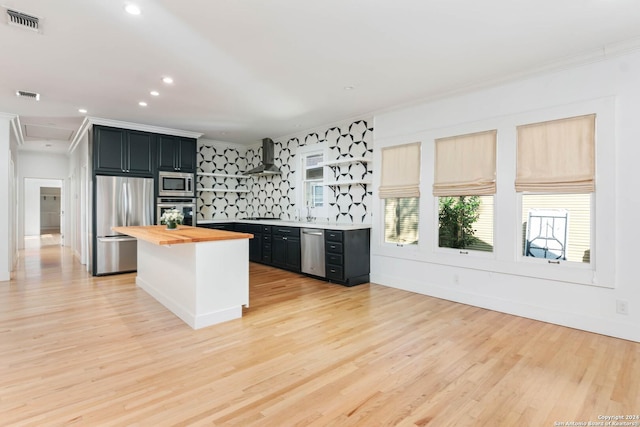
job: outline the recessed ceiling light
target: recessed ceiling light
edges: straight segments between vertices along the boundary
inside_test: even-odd
[[[344,90],[352,90],[356,88],[353,86],[346,86],[345,85]]]
[[[78,109],[78,112],[84,114],[88,113],[87,112],[87,110],[83,108]]]
[[[52,147],[52,144],[48,143],[44,145],[46,146],[44,147]]]
[[[130,3],[128,4],[127,4],[125,8],[126,12],[132,15],[139,15],[141,14],[141,10],[137,5]]]
[[[173,83],[173,79],[171,77],[167,76],[166,76],[162,78],[162,81],[166,84],[171,84]]]
[[[142,107],[146,107],[148,105],[147,102],[143,101],[141,101],[137,104]]]
[[[159,96],[159,92],[155,90],[151,90],[153,91],[150,91],[150,95],[155,96]]]

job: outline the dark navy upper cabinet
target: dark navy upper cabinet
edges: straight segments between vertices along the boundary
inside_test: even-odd
[[[195,172],[196,168],[196,140],[192,138],[187,138],[165,135],[160,135],[158,141],[159,146],[158,157],[158,170],[164,170],[186,172]]]
[[[95,125],[93,129],[93,145],[94,171],[98,173],[122,175],[127,174],[142,176],[153,177],[155,161],[155,137],[153,133],[115,128]]]
[[[127,173],[138,174],[153,176],[155,161],[155,150],[156,146],[155,135],[147,132],[135,131],[129,130],[127,133],[127,160],[128,162]]]

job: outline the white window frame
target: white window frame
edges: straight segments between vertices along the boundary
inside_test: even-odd
[[[439,201],[437,196],[433,196],[434,210],[433,216],[435,221],[434,228],[434,239],[432,243],[436,254],[438,253],[462,257],[476,257],[490,259],[495,259],[498,250],[497,245],[496,232],[497,234],[496,213],[496,206],[497,194],[493,194],[493,210],[494,214],[492,219],[493,223],[493,251],[482,251],[470,249],[465,249],[442,247],[439,244]]]
[[[406,247],[409,248],[415,248],[419,247],[421,240],[421,218],[422,202],[421,197],[417,197],[418,201],[417,225],[418,233],[417,231],[418,238],[416,243],[407,243],[387,242],[385,239],[385,234],[386,226],[385,219],[386,201],[387,199],[380,199],[381,203],[381,243],[386,246],[392,246],[402,248]],[[400,199],[396,197],[397,198],[388,198],[391,199]]]
[[[590,193],[590,262],[588,263],[566,260],[553,260],[528,256],[525,256],[522,249],[525,243],[522,232],[518,233],[518,246],[520,249],[518,256],[518,262],[529,263],[537,265],[547,265],[552,264],[557,266],[559,265],[576,269],[595,270],[595,260],[597,256],[594,249],[594,243],[596,227],[595,226],[595,205],[596,193]],[[523,195],[532,194],[534,193],[517,193],[517,197],[518,209],[517,213],[521,219],[523,212]],[[542,195],[553,193],[536,193]]]
[[[560,104],[522,112],[517,112],[504,116],[490,117],[472,122],[425,130],[406,135],[388,136],[377,140],[374,152],[374,164],[380,164],[381,159],[380,148],[402,143],[407,140],[419,140],[423,143],[421,164],[433,164],[434,140],[453,134],[469,133],[488,128],[498,129],[497,150],[497,192],[494,196],[494,252],[471,251],[465,255],[457,253],[455,249],[439,248],[436,232],[438,228],[438,209],[436,197],[425,197],[426,192],[432,193],[433,174],[430,168],[421,168],[421,192],[419,224],[420,235],[418,244],[401,247],[384,243],[384,203],[375,203],[371,253],[375,255],[480,271],[525,277],[533,279],[542,279],[540,286],[547,286],[546,279],[554,283],[563,282],[569,285],[585,285],[606,288],[614,288],[616,283],[616,236],[618,232],[615,227],[616,209],[616,130],[615,115],[616,97],[609,96],[566,104]],[[596,113],[596,191],[593,196],[591,255],[590,263],[565,262],[558,265],[522,256],[522,202],[514,187],[516,158],[516,129],[517,125]],[[376,185],[380,186],[380,171],[374,167],[373,174]]]
[[[551,263],[546,259],[524,256],[522,249],[524,242],[521,230],[518,230],[514,244],[515,262],[518,275],[611,288],[615,287],[615,236],[614,219],[606,220],[606,217],[615,218],[615,144],[615,97],[608,97],[571,105],[547,109],[524,115],[518,118],[516,126],[531,123],[541,122],[595,113],[596,117],[595,147],[596,177],[595,192],[591,193],[590,252],[590,263],[562,260],[558,263]],[[522,215],[522,193],[516,192],[516,206],[515,213],[518,219],[516,223],[521,225]],[[598,173],[598,171],[608,171],[605,173]]]
[[[316,144],[306,146],[298,147],[296,154],[296,162],[297,166],[296,175],[296,212],[295,216],[300,220],[306,220],[307,212],[305,188],[306,176],[306,158],[313,155],[322,154],[324,163],[328,160],[328,148],[323,144]],[[322,221],[328,219],[329,205],[329,199],[328,195],[330,188],[325,185],[331,172],[329,167],[323,165],[323,180],[318,182],[323,186],[323,207],[313,207],[310,212],[318,221]]]

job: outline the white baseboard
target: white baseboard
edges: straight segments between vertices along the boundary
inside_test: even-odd
[[[621,321],[615,318],[605,319],[580,313],[572,313],[500,298],[468,292],[423,281],[417,281],[379,273],[371,275],[371,282],[378,284],[429,296],[518,316],[572,328],[614,337],[633,341],[640,342],[640,326]]]
[[[145,281],[138,276],[136,279],[136,285],[153,297],[170,311],[186,323],[193,329],[199,329],[242,317],[242,306],[233,307],[203,314],[196,315],[154,287],[149,283]]]

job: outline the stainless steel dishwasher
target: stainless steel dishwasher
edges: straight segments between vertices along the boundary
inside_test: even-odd
[[[325,278],[325,258],[324,235],[324,230],[311,228],[303,228],[301,238],[301,269],[303,273],[310,274]]]

